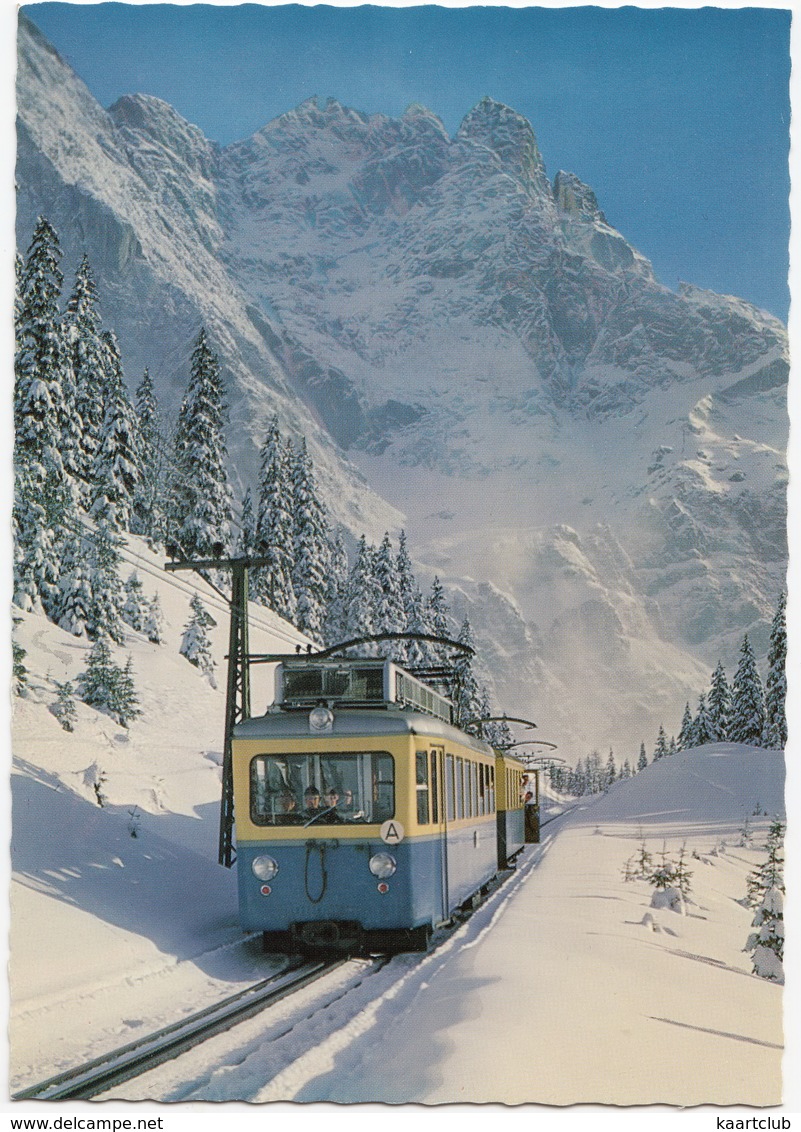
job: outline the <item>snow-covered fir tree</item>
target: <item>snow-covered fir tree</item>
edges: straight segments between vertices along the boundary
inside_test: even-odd
[[[199,668],[208,678],[213,687],[216,687],[214,676],[215,663],[207,630],[216,623],[206,609],[199,595],[194,594],[190,601],[190,618],[185,626],[179,651],[192,664]]]
[[[787,741],[787,726],[785,708],[787,687],[786,672],[787,639],[786,626],[786,595],[781,593],[772,624],[768,660],[768,675],[766,681],[764,743],[768,748],[783,749]]]
[[[181,554],[189,559],[218,557],[227,553],[231,535],[231,492],[226,470],[227,449],[224,434],[226,411],[219,360],[209,345],[205,330],[201,328],[192,353],[190,381],[179,412],[174,441],[174,463],[170,494],[170,540],[176,543]]]
[[[156,398],[154,384],[146,368],[142,379],[135,392],[135,412],[141,468],[141,477],[133,497],[132,531],[145,537],[153,545],[163,544],[168,537],[167,520],[167,499],[165,443],[161,411]]]
[[[765,722],[764,699],[762,684],[747,633],[741,645],[739,664],[734,679],[732,689],[732,711],[729,738],[734,742],[758,746],[762,739]]]
[[[135,569],[129,576],[124,587],[124,601],[121,613],[124,621],[137,632],[142,632],[147,614],[148,604],[145,598],[142,582]]]
[[[746,882],[747,893],[743,903],[751,907],[758,907],[768,890],[774,888],[784,893],[784,851],[785,823],[777,817],[771,821],[765,845],[766,859],[747,875]]]
[[[91,640],[105,635],[118,644],[124,641],[125,633],[122,612],[125,601],[124,588],[119,574],[121,559],[122,540],[116,530],[103,520],[97,523],[94,533],[84,541],[89,577],[89,594],[85,628]]]
[[[677,747],[679,751],[691,748],[694,744],[694,721],[688,701],[685,706],[684,712],[677,740]]]
[[[402,596],[400,591],[396,560],[389,534],[386,531],[374,558],[373,566],[376,591],[376,604],[374,612],[374,633],[400,633],[406,631],[406,620]],[[404,646],[402,642],[387,642],[382,647],[382,653],[395,659],[401,661],[404,655]]]
[[[148,604],[145,616],[142,630],[151,643],[159,644],[163,643],[164,637],[164,619],[159,597],[157,592]]]
[[[346,639],[346,626],[347,596],[349,573],[349,564],[341,529],[338,528],[330,545],[329,568],[327,583],[325,621],[325,643],[331,646]]]
[[[483,701],[482,692],[473,671],[473,654],[458,652],[453,667],[453,678],[450,697],[454,706],[454,722],[463,729],[467,722],[483,716]],[[459,643],[474,651],[475,645],[469,619],[465,617],[458,636]]]
[[[60,596],[58,606],[58,623],[61,628],[79,637],[86,634],[93,606],[93,586],[94,572],[92,562],[92,549],[89,542],[92,533],[82,527],[75,530],[64,546],[59,583]]]
[[[638,772],[643,770],[648,766],[648,761],[644,742],[641,742],[640,750],[636,768]]]
[[[294,523],[292,584],[296,603],[294,623],[300,631],[318,643],[324,643],[328,575],[330,567],[330,527],[325,508],[319,497],[311,458],[308,453],[306,441],[302,438],[290,466]]]
[[[713,736],[713,731],[710,723],[706,701],[706,696],[702,693],[699,698],[698,710],[693,721],[693,746],[700,746],[714,741]]]
[[[403,631],[408,632],[420,631],[411,627],[418,613],[419,590],[417,586],[408,549],[405,530],[401,530],[399,536],[398,549],[395,561],[396,584],[402,610],[402,619]],[[416,642],[404,642],[398,654],[402,663],[413,666],[422,662],[422,653]]]
[[[60,254],[56,232],[46,220],[40,217],[22,270],[16,307],[14,417],[14,503],[12,519],[14,541],[14,601],[25,609],[42,609],[51,617],[57,615],[59,568],[66,539],[77,521],[79,490],[76,478],[78,459],[76,444],[80,429],[76,416],[72,372],[64,340],[59,303],[62,278],[59,266]]]
[[[65,341],[59,304],[63,279],[60,269],[61,252],[56,232],[47,220],[39,217],[24,265],[17,308],[18,320],[15,329],[15,393],[14,397],[15,459],[29,467],[45,465],[45,455],[49,456],[51,471],[60,479],[74,480],[77,474],[80,422],[75,415],[75,398],[72,369]]]
[[[652,761],[656,761],[668,755],[668,746],[666,736],[663,725],[660,724],[659,730]]]
[[[60,724],[63,729],[69,732],[73,732],[77,717],[77,713],[74,698],[74,689],[70,680],[63,683],[56,683],[57,693],[56,701],[51,705],[50,710]]]
[[[605,770],[604,790],[608,790],[613,783],[617,780],[618,774],[613,751],[610,747],[609,756],[608,754]]]
[[[728,740],[731,711],[731,694],[725,672],[719,661],[712,676],[707,705],[707,713],[711,737],[710,742],[722,742]]]
[[[256,520],[256,539],[255,554],[268,560],[266,565],[254,571],[254,596],[287,620],[294,622],[297,604],[292,580],[294,536],[293,504],[288,450],[282,442],[277,417],[273,416],[260,452],[259,496]]]
[[[132,673],[132,665],[130,657],[124,670],[113,660],[109,641],[105,635],[100,635],[96,641],[89,655],[86,671],[79,678],[79,691],[83,702],[109,715],[126,728],[133,717],[140,714]]]
[[[358,543],[356,555],[348,581],[346,600],[344,638],[350,640],[360,636],[371,635],[376,632],[376,610],[378,605],[379,593],[374,571],[374,552],[367,542],[366,537],[362,535]]]
[[[243,497],[239,531],[236,541],[235,552],[238,557],[254,557],[256,538],[255,514],[253,506],[251,490],[248,486]]]
[[[105,372],[104,381],[105,408],[92,470],[92,488],[90,492],[90,513],[97,522],[101,520],[116,531],[130,531],[135,496],[143,480],[143,472],[139,433],[135,415],[126,390],[119,349],[115,336],[109,332],[103,332],[101,336],[105,350],[103,358]]]
[[[783,984],[785,980],[783,962],[785,932],[783,912],[784,896],[778,888],[773,887],[767,890],[757,909],[751,925],[758,929],[749,936],[744,950],[752,952],[752,972],[760,977]]]
[[[80,459],[81,499],[84,506],[88,508],[93,480],[94,462],[100,443],[105,404],[105,369],[104,356],[106,349],[101,337],[101,321],[98,305],[97,289],[88,259],[84,256],[77,270],[73,290],[68,301],[64,318],[64,333],[73,371],[76,414],[80,422]]]

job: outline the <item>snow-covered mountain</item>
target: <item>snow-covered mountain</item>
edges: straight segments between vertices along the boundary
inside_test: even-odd
[[[106,321],[117,330],[132,381],[148,366],[167,405],[176,405],[185,381],[192,338],[203,321],[224,361],[232,410],[231,450],[240,482],[250,479],[268,416],[277,410],[286,429],[306,435],[333,514],[357,535],[405,526],[421,572],[446,578],[456,614],[469,613],[500,704],[531,713],[573,761],[587,743],[625,745],[629,754],[659,726],[677,727],[684,701],[705,688],[718,656],[731,667],[744,629],[762,652],[785,569],[786,334],[780,321],[740,300],[684,285],[677,294],[656,282],[649,262],[608,222],[592,190],[569,172],[548,178],[531,124],[513,110],[486,97],[471,110],[452,139],[432,112],[415,104],[398,120],[311,98],[242,141],[220,149],[158,98],[131,94],[106,111],[24,17],[19,40],[18,240],[24,249],[39,211],[53,221],[72,265],[85,250],[96,272]]]

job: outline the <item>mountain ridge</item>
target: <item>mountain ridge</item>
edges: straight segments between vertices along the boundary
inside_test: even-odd
[[[433,112],[414,103],[401,118],[363,114],[334,100],[307,99],[241,141],[219,148],[159,98],[127,94],[106,112],[22,16],[20,23],[19,239],[24,247],[38,211],[55,223],[71,265],[86,251],[96,271],[105,319],[119,334],[129,377],[148,366],[166,406],[175,408],[186,378],[191,338],[204,322],[223,360],[231,412],[231,462],[240,488],[253,479],[265,423],[275,410],[288,433],[307,436],[323,492],[338,523],[374,539],[405,524],[419,561],[447,577],[456,606],[480,625],[479,644],[494,661],[496,682],[573,742],[618,742],[619,729],[603,689],[623,689],[628,743],[638,718],[654,731],[702,688],[719,653],[730,664],[746,628],[762,647],[785,569],[786,334],[780,321],[741,300],[684,285],[675,293],[656,281],[649,260],[609,224],[591,187],[561,169],[550,182],[532,125],[515,111],[485,96],[468,112],[452,138]],[[586,671],[599,684],[592,711],[584,712],[585,682],[568,657],[571,632]]]

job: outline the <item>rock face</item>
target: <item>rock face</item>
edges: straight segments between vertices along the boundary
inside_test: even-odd
[[[397,120],[310,98],[243,141],[220,150],[160,99],[132,94],[105,111],[23,16],[19,52],[19,243],[24,249],[39,211],[53,220],[73,265],[85,250],[97,272],[106,321],[117,330],[131,381],[148,365],[168,406],[181,396],[193,336],[204,322],[225,362],[232,413],[231,451],[242,482],[250,479],[267,417],[277,409],[287,429],[306,434],[337,519],[374,537],[403,521],[419,559],[451,581],[455,606],[474,620],[501,701],[534,713],[574,762],[586,744],[610,743],[631,757],[660,724],[677,729],[685,699],[696,700],[719,656],[731,667],[744,629],[762,644],[785,570],[786,333],[780,321],[740,300],[683,285],[677,294],[658,284],[649,262],[607,221],[591,188],[563,170],[550,183],[532,126],[513,110],[486,97],[469,112],[452,139],[432,112],[414,104]]]

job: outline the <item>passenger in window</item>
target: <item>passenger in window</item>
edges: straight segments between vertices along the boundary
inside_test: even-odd
[[[314,817],[319,815],[320,811],[320,793],[318,789],[312,785],[309,785],[304,792],[304,798],[305,812],[307,817]]]

